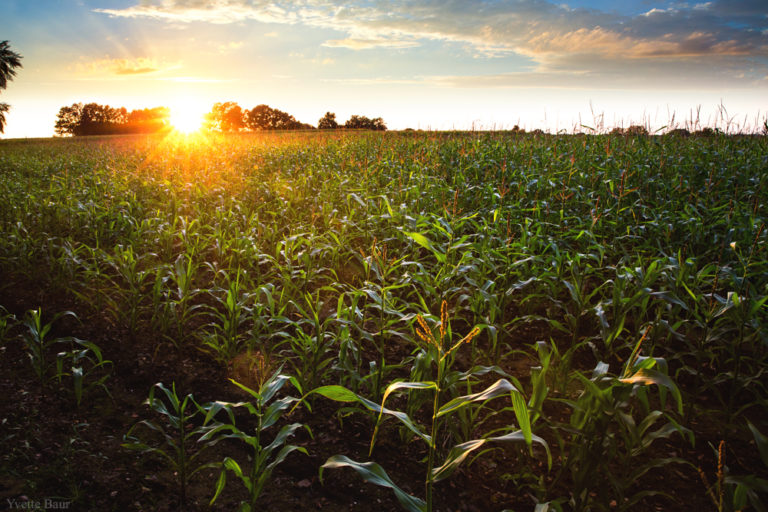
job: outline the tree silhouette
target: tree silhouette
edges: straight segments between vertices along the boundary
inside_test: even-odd
[[[239,131],[245,127],[244,113],[241,107],[235,102],[223,102],[225,103],[218,102],[213,105],[212,111],[205,115],[205,125],[208,129],[226,132]]]
[[[136,110],[131,111],[127,117],[127,129],[132,133],[154,133],[168,128],[170,120],[170,109],[167,107],[155,107]]]
[[[54,128],[56,135],[76,135],[77,128],[80,122],[83,105],[80,103],[76,103],[68,107],[61,107],[57,116],[57,120]]]
[[[336,120],[336,113],[327,112],[318,122],[318,129],[337,129],[339,126]]]
[[[16,73],[16,68],[23,67],[21,63],[22,56],[19,54],[10,50],[9,43],[6,39],[5,41],[0,42],[0,90],[4,90],[7,86],[8,81],[12,80]],[[0,133],[4,133],[5,121],[5,115],[9,110],[11,106],[6,103],[0,103]]]
[[[312,126],[299,122],[291,115],[278,109],[272,108],[265,104],[261,104],[246,112],[245,122],[248,129],[256,131],[265,130],[282,130],[305,129],[311,129]]]
[[[138,133],[153,133],[167,129],[169,125],[170,110],[166,107],[134,110],[129,113],[124,107],[114,108],[107,105],[76,103],[68,107],[62,107],[59,111],[54,129],[57,135],[73,135],[77,136],[86,135],[125,134]]]
[[[350,129],[362,129],[382,131],[387,129],[386,125],[381,117],[370,119],[365,116],[352,115],[349,120],[345,124],[345,128]]]

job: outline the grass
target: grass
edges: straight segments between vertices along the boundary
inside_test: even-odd
[[[707,137],[406,132],[400,133],[297,133],[219,136],[119,137],[0,142],[0,270],[7,279],[36,291],[36,299],[3,286],[3,346],[23,346],[20,319],[28,308],[51,313],[74,309],[84,325],[61,328],[89,330],[116,372],[106,384],[113,395],[132,394],[119,375],[129,353],[148,349],[157,360],[195,361],[218,376],[246,354],[283,369],[306,394],[321,386],[345,386],[354,397],[338,410],[339,418],[368,417],[378,436],[427,460],[426,494],[429,510],[447,506],[432,489],[448,489],[431,475],[437,460],[456,460],[455,445],[526,431],[526,444],[493,448],[486,485],[500,488],[514,481],[515,503],[571,510],[604,510],[673,502],[670,485],[657,477],[681,472],[699,481],[692,454],[713,457],[705,442],[736,448],[753,440],[751,427],[767,433],[765,373],[768,369],[768,273],[767,242],[768,137],[718,135]],[[468,345],[450,355],[450,373],[431,358],[416,333],[434,319],[442,338],[479,329]],[[466,403],[455,429],[437,421],[439,407],[490,386],[492,374],[510,384],[507,402]],[[374,405],[381,411],[395,381],[404,389],[391,413],[407,409],[405,431],[377,422]],[[296,414],[318,436],[323,423],[314,411],[333,404],[314,394]],[[731,475],[764,471],[753,452],[743,450]],[[222,376],[209,391],[213,401],[230,401],[235,390]],[[532,434],[552,448],[553,468],[542,464],[543,451],[529,444]],[[100,398],[83,397],[96,403],[94,423],[111,414]],[[425,454],[406,432],[430,432]],[[6,466],[29,456],[17,447],[4,457]],[[173,375],[154,375],[140,393],[158,381],[173,382]],[[437,382],[432,388],[406,389],[405,382]],[[589,477],[595,470],[612,478],[609,486]],[[437,318],[428,314],[438,304],[451,305]],[[34,474],[20,473],[28,488],[37,485]],[[38,361],[56,360],[42,344]],[[682,500],[706,494],[700,487]],[[498,466],[501,460],[515,460],[515,467]],[[403,497],[420,491],[397,488]],[[129,471],[149,471],[134,462]],[[471,479],[472,467],[457,470]],[[71,400],[55,392],[49,400]],[[173,493],[172,478],[163,492]]]

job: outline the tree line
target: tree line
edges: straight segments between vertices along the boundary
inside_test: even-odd
[[[92,135],[154,133],[170,130],[170,110],[166,106],[128,111],[125,107],[115,108],[105,105],[76,103],[67,107],[62,107],[59,111],[55,125],[55,134],[60,135]],[[234,102],[218,102],[213,105],[212,110],[204,116],[202,128],[209,131],[228,132],[315,129],[312,125],[297,121],[294,116],[275,108],[262,104],[250,109],[244,109]],[[317,129],[349,129],[386,130],[386,125],[381,117],[371,119],[361,115],[353,115],[343,125],[338,123],[334,113],[328,112],[318,121]]]
[[[62,107],[59,111],[54,129],[57,135],[98,135],[140,133],[154,133],[169,129],[170,110],[166,107],[159,107],[133,110],[128,112],[126,108],[113,108],[107,105],[76,103],[68,107]]]

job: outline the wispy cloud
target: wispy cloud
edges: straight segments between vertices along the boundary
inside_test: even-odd
[[[205,22],[219,24],[224,24],[244,21],[249,19],[264,22],[285,23],[295,15],[270,2],[242,0],[164,0],[159,2],[155,0],[142,0],[140,4],[123,9],[95,9],[94,11],[118,17],[137,18],[150,18],[175,22]]]
[[[335,48],[346,48],[354,50],[361,50],[375,48],[408,48],[418,46],[420,44],[416,41],[396,40],[384,38],[346,38],[344,39],[336,39],[326,41],[323,46]]]
[[[692,4],[680,3],[631,16],[591,9],[573,9],[564,4],[541,0],[395,0],[388,2],[325,0],[280,0],[273,2],[262,0],[142,0],[140,4],[124,9],[100,9],[96,11],[117,17],[148,18],[178,22],[235,23],[249,20],[277,24],[299,24],[338,31],[346,36],[325,41],[324,47],[353,49],[409,49],[430,40],[463,44],[473,55],[485,57],[520,55],[530,59],[535,70],[541,73],[568,71],[622,69],[632,71],[623,61],[630,60],[639,68],[647,67],[649,62],[680,62],[703,73],[712,65],[712,59],[728,60],[728,67],[757,68],[762,75],[768,68],[768,8],[763,0],[717,0]]]
[[[158,79],[160,80],[181,83],[220,83],[229,82],[232,80],[215,79],[207,78],[192,76],[178,76],[176,77],[169,77]]]
[[[245,43],[241,41],[231,42],[223,44],[219,44],[218,47],[219,53],[224,54],[232,52],[239,49],[243,47]]]
[[[79,75],[92,76],[99,76],[110,75],[115,76],[144,75],[178,68],[180,65],[160,62],[153,58],[146,57],[128,58],[114,58],[107,57],[99,59],[86,61],[82,60],[74,66],[75,70]]]

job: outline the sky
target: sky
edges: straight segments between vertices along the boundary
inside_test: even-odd
[[[23,56],[23,67],[0,95],[0,101],[11,105],[3,138],[51,136],[59,108],[78,102],[92,102],[130,109],[168,106],[175,110],[208,112],[215,101],[234,101],[247,109],[263,103],[291,114],[300,121],[314,125],[329,110],[342,122],[354,114],[383,118],[390,129],[506,129],[514,126],[555,131],[643,124],[653,131],[697,120],[702,124],[731,130],[760,128],[768,111],[768,0],[715,0],[704,2],[573,0],[351,0],[0,0],[0,38]]]

